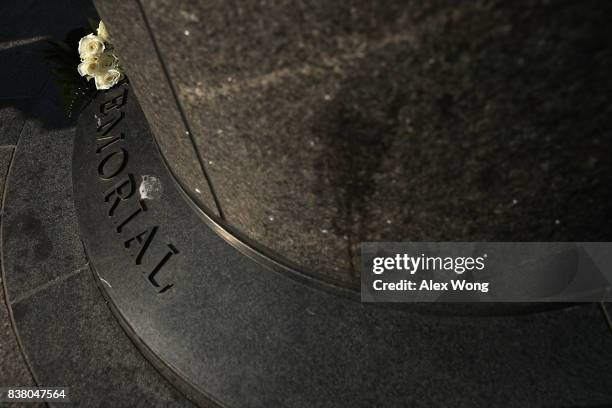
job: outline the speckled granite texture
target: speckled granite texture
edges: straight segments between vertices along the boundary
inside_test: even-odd
[[[308,269],[350,285],[356,283],[359,273],[352,267],[361,241],[474,240],[502,241],[609,240],[612,229],[612,171],[609,158],[612,151],[612,80],[612,3],[597,1],[425,1],[315,1],[308,4],[286,0],[230,3],[221,0],[193,3],[158,0],[139,3],[120,0],[97,1],[161,148],[181,182],[193,193],[204,179],[197,171],[183,171],[185,167],[199,168],[179,131],[176,101],[167,94],[163,71],[164,66],[218,197],[226,222],[254,240]],[[150,30],[162,59],[148,45]],[[210,198],[203,198],[201,204],[210,206]]]
[[[3,276],[0,270],[0,378],[0,386],[29,386],[33,385],[33,379],[19,347],[17,338],[12,325],[8,305],[5,298]],[[4,191],[5,182],[12,155],[14,150],[14,146],[4,146],[0,148],[0,192]]]

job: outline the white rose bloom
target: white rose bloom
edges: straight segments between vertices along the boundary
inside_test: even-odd
[[[103,41],[111,43],[110,42],[110,37],[108,32],[103,22],[101,20],[97,29],[97,33],[98,35]]]
[[[97,59],[93,58],[88,58],[80,63],[77,68],[80,75],[85,76],[87,80],[88,80],[95,76],[99,72]]]
[[[117,84],[122,77],[122,73],[118,69],[109,69],[105,72],[95,76],[95,81],[96,89],[101,90],[105,90],[110,88]]]
[[[78,46],[78,50],[81,58],[86,59],[96,56],[100,54],[104,51],[105,47],[104,43],[101,38],[93,34],[90,34],[80,39]]]
[[[113,47],[110,43],[110,37],[103,22],[100,21],[97,31],[97,35],[92,33],[80,39],[78,46],[78,50],[80,55],[81,61],[77,68],[80,75],[89,80],[94,77],[96,89],[101,90],[109,89],[117,84],[123,77],[123,73],[119,65],[119,61],[116,55],[111,52]]]
[[[98,72],[104,72],[109,69],[118,67],[118,59],[113,53],[109,52],[104,52],[97,56]]]

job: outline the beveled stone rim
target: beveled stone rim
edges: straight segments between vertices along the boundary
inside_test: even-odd
[[[221,403],[211,396],[202,391],[185,376],[180,373],[177,369],[162,359],[148,346],[147,342],[138,335],[104,287],[93,262],[89,262],[89,268],[96,285],[96,286],[121,328],[138,350],[153,367],[173,386],[179,391],[189,400],[199,406],[215,408],[228,408],[228,406]],[[86,246],[83,242],[83,249],[87,258],[90,259]]]
[[[195,196],[189,190],[174,172],[168,162],[154,134],[152,138],[159,153],[164,166],[175,182],[184,198],[191,208],[198,214],[199,218],[219,236],[243,254],[257,262],[270,268],[276,272],[284,274],[304,283],[360,301],[360,282],[352,283],[345,282],[322,273],[307,269],[292,261],[275,251],[249,238],[242,232],[223,220]]]

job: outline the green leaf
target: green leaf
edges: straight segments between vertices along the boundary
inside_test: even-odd
[[[77,67],[80,62],[77,46],[78,44],[77,36],[79,39],[83,31],[81,28],[70,32],[67,36],[67,41],[60,41],[52,40],[48,42],[48,47],[43,50],[43,58],[50,64],[53,82],[60,88],[62,101],[66,115],[70,118],[77,109],[88,99],[95,95],[95,87],[78,74]]]

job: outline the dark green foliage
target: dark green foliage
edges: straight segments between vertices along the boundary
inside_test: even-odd
[[[49,46],[44,52],[44,58],[49,62],[52,67],[52,78],[54,82],[61,90],[62,100],[66,114],[70,119],[74,112],[79,110],[81,106],[85,105],[87,101],[94,97],[97,92],[93,81],[88,81],[78,74],[77,67],[80,62],[78,50],[78,41],[84,36],[90,33],[88,29],[81,28],[70,31],[67,35],[64,41],[49,41]]]

